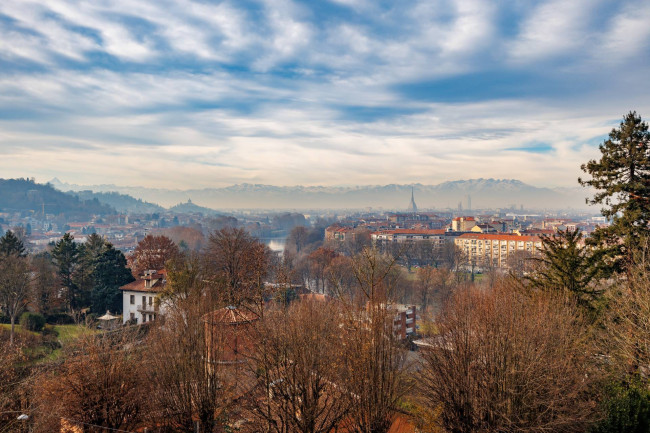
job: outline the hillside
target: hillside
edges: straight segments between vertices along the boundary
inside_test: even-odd
[[[213,215],[217,214],[217,211],[206,207],[199,206],[193,203],[192,203],[191,199],[184,203],[180,203],[168,209],[168,213],[199,213],[205,215]]]
[[[77,196],[82,200],[91,200],[96,199],[101,203],[109,205],[121,213],[142,214],[161,213],[165,211],[164,208],[154,203],[150,203],[141,199],[137,199],[129,195],[123,194],[116,192],[95,192],[88,190],[75,192],[73,191],[68,191],[68,194]]]
[[[68,217],[86,218],[93,215],[115,214],[115,209],[94,199],[84,200],[59,191],[49,184],[39,184],[29,179],[0,179],[0,211],[9,212],[31,212],[35,215],[42,215],[44,209],[45,213],[57,215],[63,214]]]

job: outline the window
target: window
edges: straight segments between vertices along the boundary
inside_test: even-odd
[[[135,318],[135,314],[136,313],[132,312],[130,314],[130,320],[134,320]]]
[[[152,303],[152,298],[150,295],[149,300],[149,304],[151,307]]]
[[[146,314],[142,314],[143,319],[142,322],[143,323],[147,322],[146,321]]]
[[[135,295],[130,295],[130,304],[133,305],[135,304]]]
[[[146,305],[146,296],[142,296],[142,307],[144,308]]]

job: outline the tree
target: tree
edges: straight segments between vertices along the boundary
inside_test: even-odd
[[[591,200],[587,199],[588,204],[600,204],[604,206],[601,210],[602,215],[611,220],[611,225],[599,228],[593,233],[593,242],[602,248],[607,259],[608,270],[618,272],[625,270],[631,259],[631,253],[638,245],[638,240],[647,236],[650,232],[650,133],[647,125],[636,112],[629,112],[623,119],[618,128],[611,131],[608,138],[599,147],[602,155],[600,160],[591,160],[580,168],[591,176],[590,180],[577,179],[581,185],[592,187],[597,191]]]
[[[354,258],[355,274],[357,285],[355,299],[344,298],[346,312],[343,330],[344,340],[342,347],[346,385],[351,393],[356,396],[351,409],[350,426],[346,425],[348,431],[358,433],[385,433],[390,429],[397,407],[399,399],[405,394],[406,386],[402,372],[405,360],[405,351],[394,333],[394,314],[390,307],[393,297],[398,276],[394,272],[397,258],[382,254],[374,248],[366,248]]]
[[[16,320],[24,310],[29,302],[31,275],[28,259],[16,254],[5,256],[0,256],[0,303],[9,316],[11,325],[10,338],[10,343],[12,346],[14,342],[15,326]]]
[[[575,306],[557,293],[539,292],[533,296],[526,296],[507,285],[502,285],[492,289],[471,287],[458,291],[437,322],[438,334],[422,352],[423,361],[418,378],[420,396],[432,412],[439,411],[439,427],[451,432],[564,432],[585,431],[593,417],[595,405],[591,398],[591,386],[597,378],[594,366],[595,358],[589,337],[588,329]]]
[[[23,242],[9,229],[0,239],[0,255],[8,256],[9,255],[15,255],[23,257],[27,256]]]
[[[102,253],[96,258],[92,275],[93,283],[93,288],[91,294],[91,304],[93,313],[102,313],[108,310],[120,313],[122,310],[122,294],[118,288],[135,280],[134,279],[131,272],[127,267],[127,262],[125,257],[121,251],[115,249],[109,242]]]
[[[416,274],[417,278],[415,287],[417,292],[417,299],[425,313],[432,300],[439,301],[446,300],[451,289],[450,285],[451,273],[448,268],[435,268],[431,266],[426,266],[417,269]]]
[[[308,229],[304,226],[300,225],[293,228],[290,232],[286,242],[286,247],[293,248],[296,254],[300,253],[307,243],[308,235]]]
[[[3,431],[18,431],[18,425],[20,422],[16,420],[17,414],[21,413],[20,410],[24,408],[24,400],[20,398],[24,389],[23,385],[29,370],[23,367],[28,359],[25,355],[25,348],[20,344],[7,345],[1,338],[4,337],[0,330],[0,344],[4,345],[0,351],[0,423],[3,427]]]
[[[78,265],[74,277],[74,281],[78,289],[81,304],[85,306],[92,304],[92,294],[96,284],[94,276],[96,263],[98,259],[106,250],[110,244],[105,241],[102,237],[96,234],[91,234],[84,243],[78,246]],[[104,313],[105,310],[93,311]]]
[[[324,247],[320,247],[308,255],[310,273],[316,282],[316,289],[324,293],[325,289],[326,278],[325,271],[334,258],[338,255],[334,250]],[[321,287],[319,289],[319,282],[321,283]]]
[[[565,229],[557,232],[554,236],[542,236],[542,242],[541,257],[535,257],[531,259],[539,264],[538,268],[525,278],[535,287],[551,290],[565,290],[577,297],[579,303],[590,308],[594,308],[594,303],[602,293],[590,285],[597,275],[598,269],[595,264],[599,257],[593,255],[590,248],[583,243],[583,237],[579,229]]]
[[[168,260],[172,259],[179,254],[178,246],[169,238],[165,236],[161,236],[147,235],[139,242],[133,254],[130,258],[130,265],[133,274],[136,278],[146,270],[162,270]]]
[[[261,393],[252,395],[249,400],[256,423],[256,431],[315,433],[328,433],[334,431],[349,413],[352,402],[352,398],[343,385],[341,374],[341,336],[339,314],[334,304],[323,301],[302,300],[295,303],[287,310],[274,311],[266,315],[259,329],[260,339],[255,352],[251,357],[253,371],[257,372],[257,379]]]
[[[606,323],[608,334],[607,342],[612,344],[606,350],[614,356],[617,362],[615,364],[623,367],[626,371],[635,375],[640,374],[648,381],[650,370],[650,261],[648,254],[650,250],[650,239],[641,240],[643,247],[633,253],[633,265],[628,268],[630,277],[620,281],[607,292],[609,308],[609,319]]]
[[[219,305],[209,293],[201,294],[197,288],[187,287],[179,291],[191,294],[186,298],[177,297],[167,311],[164,321],[156,321],[151,333],[147,349],[156,356],[151,356],[145,374],[147,379],[153,386],[151,394],[147,396],[151,403],[151,413],[155,423],[164,423],[165,431],[178,432],[196,431],[195,424],[198,420],[200,433],[221,432],[226,421],[227,412],[237,394],[237,377],[235,368],[226,362],[219,362],[222,351],[227,341],[225,333],[218,327],[209,328],[204,320],[205,316]]]
[[[259,307],[258,313],[262,314],[264,299],[264,278],[268,272],[270,252],[266,246],[252,237],[244,229],[226,228],[210,234],[208,250],[206,256],[206,268],[212,280],[220,289],[224,300],[230,305],[239,306],[247,302],[252,302]]]
[[[65,296],[68,309],[72,312],[82,307],[82,302],[81,295],[78,291],[78,287],[74,280],[75,274],[78,267],[78,261],[79,251],[77,245],[74,241],[74,237],[67,232],[55,245],[51,252],[53,261],[57,267],[61,285],[65,291]]]
[[[34,272],[34,278],[32,286],[33,292],[31,303],[35,309],[45,315],[49,314],[61,307],[61,301],[58,295],[60,289],[60,285],[58,280],[57,269],[52,262],[52,258],[50,252],[42,252],[31,257],[31,261]]]
[[[73,425],[77,422],[90,424],[104,428],[90,431],[117,430],[134,431],[144,418],[145,402],[150,398],[142,361],[142,353],[137,350],[138,335],[131,332],[86,334],[70,348],[62,364],[54,371],[46,371],[35,379],[34,394],[39,397],[35,401],[35,431],[42,432],[59,431],[62,417]]]

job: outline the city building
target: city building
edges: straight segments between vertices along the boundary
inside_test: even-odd
[[[442,245],[445,241],[445,229],[394,229],[392,230],[384,230],[373,233],[371,233],[371,239],[373,243],[379,246],[383,246],[394,243],[412,242],[421,241],[427,241]]]
[[[451,227],[453,231],[462,231],[460,232],[470,231],[477,223],[474,217],[470,216],[465,216],[461,217],[457,217],[452,220],[452,227]]]
[[[463,233],[454,240],[455,244],[463,251],[468,259],[470,265],[485,266],[504,268],[508,266],[508,258],[513,256],[516,252],[523,251],[530,253],[532,255],[538,255],[542,245],[540,236],[531,236],[512,234],[467,233]]]
[[[415,336],[417,333],[417,328],[416,307],[414,306],[398,305],[390,306],[396,313],[393,324],[393,331],[396,336],[401,339],[405,339],[410,336]]]

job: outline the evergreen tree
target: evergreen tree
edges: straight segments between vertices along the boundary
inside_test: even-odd
[[[526,278],[536,287],[551,290],[566,290],[576,295],[582,305],[593,307],[593,303],[601,293],[592,287],[591,283],[598,274],[598,270],[595,264],[600,255],[592,253],[591,249],[583,243],[583,237],[579,229],[568,229],[559,231],[553,236],[546,236],[542,237],[541,257],[532,259],[540,264],[539,268]]]
[[[23,242],[9,229],[0,239],[0,254],[5,256],[14,255],[21,257],[27,256]]]
[[[83,307],[82,300],[75,279],[75,274],[78,268],[79,256],[79,249],[74,241],[74,237],[67,232],[55,245],[51,253],[54,262],[58,269],[58,274],[61,280],[61,283],[66,292],[68,308],[73,311]]]
[[[601,214],[611,220],[611,226],[599,228],[595,231],[591,241],[602,249],[608,270],[618,272],[625,270],[630,263],[632,251],[637,250],[639,240],[650,234],[650,135],[647,124],[633,111],[625,116],[618,129],[613,129],[606,140],[599,147],[602,155],[600,160],[591,160],[580,168],[591,176],[590,180],[577,179],[582,186],[590,186],[597,190],[592,200],[587,199],[588,204],[602,204]]]
[[[120,287],[133,281],[134,279],[129,268],[127,268],[127,262],[125,257],[121,251],[115,249],[112,244],[106,242],[104,250],[97,258],[94,264],[94,269],[93,276],[94,284],[91,295],[92,307],[92,311],[96,313],[103,313],[107,310],[120,313],[122,310],[122,295],[119,289]]]
[[[97,260],[108,249],[108,243],[100,236],[96,234],[91,234],[84,243],[78,246],[79,253],[78,258],[79,265],[74,280],[78,288],[80,299],[83,305],[86,306],[91,304],[92,293],[95,287],[95,279],[94,274]]]

